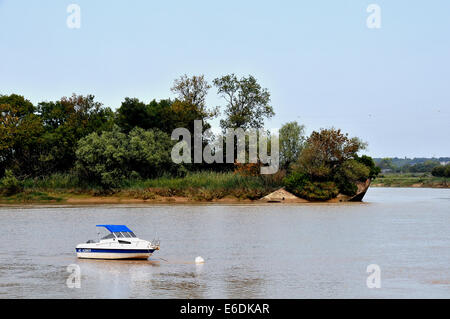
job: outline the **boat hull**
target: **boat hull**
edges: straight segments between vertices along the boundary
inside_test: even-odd
[[[83,259],[94,259],[117,260],[124,260],[128,259],[137,260],[145,260],[149,258],[155,250],[148,250],[118,249],[93,249],[77,248],[76,250],[78,258]]]

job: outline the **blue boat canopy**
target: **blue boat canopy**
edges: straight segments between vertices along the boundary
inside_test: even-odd
[[[113,233],[116,232],[132,232],[127,226],[123,225],[96,225],[96,227],[103,227],[107,229],[108,230]]]

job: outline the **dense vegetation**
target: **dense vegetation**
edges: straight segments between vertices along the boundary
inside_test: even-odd
[[[38,194],[42,191],[63,190],[77,192],[112,193],[122,190],[147,199],[156,196],[182,196],[208,200],[228,197],[257,199],[283,185],[299,196],[312,200],[324,200],[332,198],[341,193],[351,196],[356,193],[356,183],[377,176],[378,169],[370,157],[357,155],[367,146],[357,138],[350,138],[337,129],[323,129],[304,137],[304,127],[296,122],[287,123],[279,130],[281,171],[273,176],[262,176],[259,171],[261,160],[254,164],[227,164],[219,163],[175,164],[171,159],[171,151],[176,142],[170,138],[174,128],[187,128],[193,135],[194,129],[194,120],[202,120],[204,132],[210,128],[209,121],[222,113],[221,127],[224,131],[230,128],[263,129],[265,120],[270,118],[275,114],[270,102],[270,93],[258,83],[253,76],[238,78],[232,74],[214,79],[213,84],[225,102],[222,107],[209,108],[206,104],[206,97],[212,86],[201,76],[181,77],[175,81],[172,90],[176,97],[147,103],[136,98],[125,98],[120,107],[115,111],[99,102],[91,95],[83,96],[74,94],[56,101],[44,101],[35,105],[21,95],[0,95],[0,189],[3,196],[11,196],[19,193]],[[222,137],[210,135],[202,140],[203,146]],[[226,156],[226,144],[223,148],[224,160]]]
[[[435,166],[432,171],[432,175],[438,177],[450,177],[450,164],[446,164],[448,165],[443,165]]]
[[[357,182],[363,182],[370,178],[374,178],[379,174],[379,169],[370,157],[366,156],[359,157],[357,153],[366,148],[366,144],[361,141],[357,138],[350,138],[339,130],[334,129],[323,129],[318,132],[313,132],[307,140],[303,149],[297,161],[290,165],[291,174],[285,180],[285,184],[288,190],[302,198],[315,201],[326,200],[336,197],[340,193],[350,196],[354,196],[357,191]]]

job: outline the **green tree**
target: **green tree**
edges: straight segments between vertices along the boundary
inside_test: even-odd
[[[370,169],[369,176],[367,176],[371,179],[375,179],[378,176],[381,171],[381,169],[377,166],[376,166],[375,162],[372,157],[366,155],[362,155],[360,158],[358,155],[355,155],[355,160],[362,164],[363,164]]]
[[[61,100],[53,102],[41,102],[38,106],[38,113],[44,124],[45,133],[42,137],[42,142],[40,156],[39,160],[42,164],[44,174],[47,174],[58,171],[67,171],[73,167],[76,159],[75,152],[79,139],[94,132],[101,132],[112,128],[114,121],[113,113],[110,108],[103,107],[102,103],[96,102],[93,95],[82,96],[73,94],[70,98],[64,97]]]
[[[432,170],[432,175],[438,177],[450,177],[450,164],[446,164],[448,165],[443,165],[435,166]]]
[[[158,101],[154,100],[147,104],[135,98],[125,98],[120,107],[116,112],[116,123],[125,133],[129,133],[133,128],[138,127],[145,129],[151,129],[156,128],[170,135],[175,128],[186,128],[193,133],[194,120],[203,120],[205,130],[211,126],[205,120],[213,114],[201,111],[197,106],[186,101],[177,99],[174,101],[167,99]]]
[[[390,158],[383,158],[378,164],[377,166],[381,169],[387,169],[394,170],[396,168],[394,164],[393,165],[393,160]]]
[[[293,163],[297,161],[304,146],[305,141],[304,132],[304,126],[300,125],[296,122],[290,122],[283,125],[279,131],[280,162],[282,168],[287,168]]]
[[[188,77],[187,75],[183,75],[174,81],[171,91],[176,94],[177,98],[172,106],[170,115],[168,114],[167,118],[172,118],[175,125],[172,125],[173,129],[180,127],[187,128],[193,133],[194,120],[201,120],[203,124],[203,129],[204,131],[212,127],[207,121],[216,117],[219,113],[218,108],[208,108],[206,104],[206,98],[211,86],[205,79],[203,75]]]
[[[174,165],[171,159],[171,150],[174,144],[169,135],[157,129],[144,130],[140,128],[135,128],[130,133],[128,137],[129,139],[129,170],[137,172],[142,178],[149,178],[157,176],[164,172],[168,173],[175,172]]]
[[[38,169],[38,160],[42,134],[44,130],[41,119],[35,113],[36,109],[33,104],[22,96],[14,94],[8,96],[4,95],[0,95],[0,177],[7,168],[12,169],[16,174],[23,175],[27,175],[34,174]]]
[[[106,188],[110,188],[119,187],[122,180],[128,177],[127,164],[128,148],[127,150],[128,142],[127,135],[123,133],[116,127],[111,131],[104,132],[100,134],[92,133],[84,138],[80,139],[76,153],[77,160],[76,165],[77,171],[81,178],[89,183],[100,185]]]
[[[173,130],[180,127],[189,129],[193,133],[194,120],[203,120],[205,129],[210,127],[206,120],[217,116],[217,109],[209,109],[206,105],[206,99],[210,86],[203,75],[190,77],[184,75],[175,80],[171,91],[178,97],[173,101],[169,99],[165,99],[158,101],[154,100],[147,104],[136,98],[125,98],[120,107],[116,113],[116,122],[126,134],[134,128],[139,127],[145,129],[156,128],[170,135]]]
[[[268,90],[262,87],[253,76],[245,77],[239,79],[233,74],[214,79],[214,85],[218,88],[218,93],[225,99],[226,103],[224,114],[226,118],[220,122],[222,129],[233,128],[233,129],[240,128],[246,130],[250,128],[259,129],[263,128],[265,119],[269,119],[275,115],[272,106],[269,105],[270,101],[270,94]]]
[[[187,75],[184,75],[179,78],[175,80],[173,85],[171,91],[177,95],[177,99],[189,105],[193,106],[198,114],[199,118],[203,120],[215,117],[218,113],[218,109],[208,109],[206,105],[206,97],[208,92],[211,87],[207,81],[205,80],[204,75],[188,77]]]
[[[80,140],[76,152],[77,159],[76,168],[81,180],[101,186],[107,189],[120,187],[124,179],[139,176],[145,178],[159,176],[165,172],[169,172],[173,166],[170,155],[170,151],[173,145],[169,136],[157,129],[147,131],[140,128],[135,128],[128,134],[123,133],[117,125],[110,131],[105,131],[101,134],[93,133],[85,137]]]
[[[432,172],[432,170],[440,165],[440,162],[436,160],[428,160],[426,161],[421,163],[417,163],[408,167],[407,170],[408,172],[415,173],[427,173]]]
[[[337,129],[331,129],[323,129],[318,132],[313,132],[306,142],[306,145],[302,151],[298,160],[292,167],[292,171],[284,181],[286,188],[301,197],[310,200],[326,200],[337,196],[339,192],[351,196],[356,194],[357,190],[356,182],[364,181],[372,175],[375,176],[378,170],[374,166],[373,160],[369,157],[365,156],[359,157],[357,153],[366,148],[366,144],[356,137],[352,138]]]
[[[358,152],[366,148],[366,144],[356,137],[350,138],[338,129],[330,128],[332,129],[323,129],[318,132],[314,131],[306,141],[306,145],[301,154],[299,159],[295,165],[295,169],[311,177],[312,180],[331,180],[335,170],[346,161],[354,158]]]
[[[5,176],[1,179],[0,180],[0,193],[9,196],[19,193],[23,191],[23,183],[16,178],[11,170],[7,169],[5,172]]]
[[[369,178],[370,172],[370,168],[356,160],[350,159],[342,163],[336,170],[334,174],[334,180],[337,186],[342,194],[352,196],[356,195],[357,191],[357,187],[356,183],[365,181]]]
[[[116,124],[126,133],[130,132],[134,127],[139,127],[145,129],[147,129],[151,127],[153,123],[152,119],[157,118],[158,116],[157,112],[152,112],[155,114],[150,114],[150,109],[148,105],[136,98],[132,98],[126,97],[119,108],[116,113]],[[160,115],[158,119],[161,119]]]

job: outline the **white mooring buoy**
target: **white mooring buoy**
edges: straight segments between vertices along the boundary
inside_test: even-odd
[[[201,257],[199,256],[195,258],[195,263],[197,264],[201,264],[205,263],[205,260]]]

